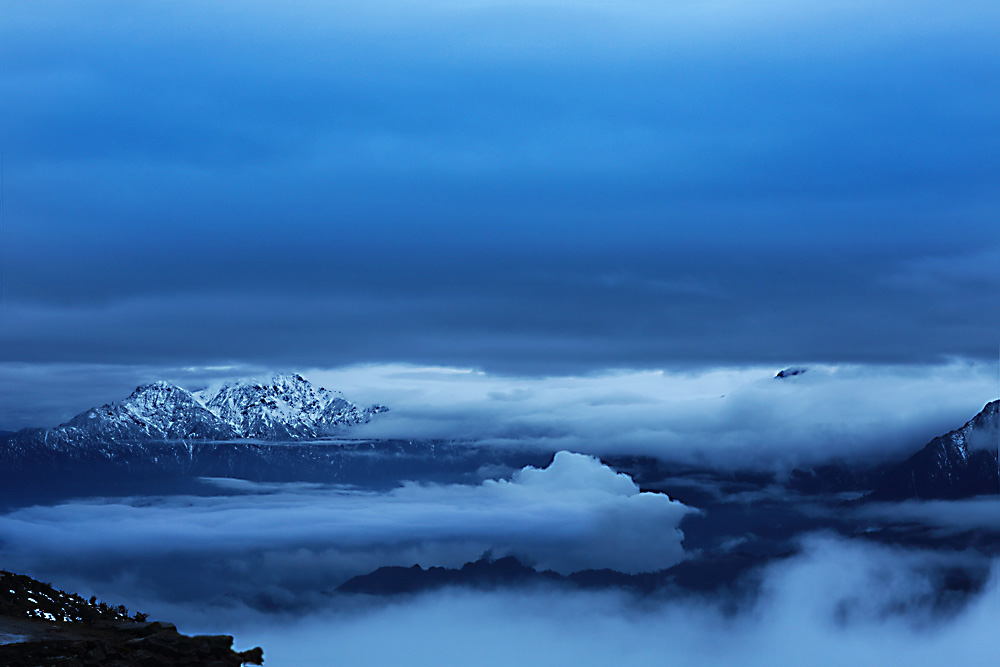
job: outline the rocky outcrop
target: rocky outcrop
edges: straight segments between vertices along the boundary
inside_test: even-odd
[[[6,667],[137,667],[239,667],[246,664],[263,665],[263,650],[259,647],[242,652],[232,650],[233,637],[225,635],[213,636],[187,636],[180,634],[172,624],[155,623],[127,625],[91,629],[85,636],[69,639],[45,639],[0,645],[0,663]]]
[[[110,605],[93,597],[87,600],[77,595],[59,590],[26,576],[0,570],[0,665],[7,667],[165,667],[179,666],[234,667],[246,664],[263,664],[263,651],[259,647],[241,653],[233,650],[233,637],[227,635],[211,636],[187,636],[179,633],[173,623],[145,622],[146,615],[141,613],[131,616],[123,605]]]

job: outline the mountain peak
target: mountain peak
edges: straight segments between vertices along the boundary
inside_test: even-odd
[[[178,390],[185,391],[178,386],[163,380],[158,380],[153,382],[142,384],[136,387],[133,393],[155,390],[162,390],[169,391]]]
[[[206,408],[229,425],[243,437],[273,440],[315,438],[329,432],[336,427],[369,422],[373,415],[386,410],[380,406],[361,409],[338,392],[315,386],[299,373],[278,373],[263,379],[241,379],[228,382],[215,390],[204,390],[196,395]]]
[[[192,439],[223,440],[245,438],[272,440],[293,440],[315,438],[328,434],[338,428],[368,422],[375,415],[387,409],[378,405],[362,409],[336,392],[316,387],[298,373],[279,373],[263,379],[236,379],[224,383],[216,389],[207,389],[194,393],[166,381],[158,381],[140,385],[124,400],[88,410],[55,429],[28,429],[24,437],[39,437],[45,442],[76,444],[92,442]]]
[[[159,381],[138,386],[131,394],[122,401],[103,405],[80,414],[58,428],[48,430],[50,435],[73,442],[163,439],[226,439],[237,437],[237,433],[212,415],[189,391],[167,382]]]
[[[137,386],[129,396],[124,400],[128,401],[138,399],[145,397],[156,397],[161,398],[175,394],[179,397],[191,396],[190,392],[168,382],[161,380]]]
[[[233,379],[224,384],[232,384],[262,386],[303,386],[307,385],[312,386],[312,383],[298,373],[280,372],[269,375]]]

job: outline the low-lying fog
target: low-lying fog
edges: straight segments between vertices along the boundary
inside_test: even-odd
[[[931,438],[962,425],[996,395],[995,367],[957,363],[923,367],[813,367],[798,376],[775,380],[774,369],[753,368],[692,372],[622,372],[570,378],[517,379],[455,369],[382,366],[304,373],[314,383],[339,389],[358,403],[387,403],[393,410],[357,431],[358,437],[441,438],[497,446],[513,443],[559,452],[547,468],[484,468],[472,484],[432,484],[416,479],[389,490],[301,483],[263,484],[239,480],[205,480],[205,493],[80,499],[14,508],[0,516],[0,566],[177,623],[182,631],[236,633],[239,646],[264,645],[268,667],[419,664],[434,665],[845,665],[992,665],[1000,595],[995,548],[955,548],[950,536],[1000,533],[1000,503],[995,498],[844,506],[839,498],[800,498],[774,486],[733,494],[695,476],[675,480],[678,486],[704,486],[702,507],[646,491],[590,455],[647,453],[666,461],[705,463],[721,471],[743,467],[779,470],[804,463],[837,460],[868,462],[912,454]],[[515,555],[527,564],[566,573],[594,567],[632,572],[659,570],[703,553],[792,554],[766,561],[753,595],[699,594],[635,596],[621,591],[588,592],[557,588],[453,590],[384,598],[335,593],[342,582],[385,565],[459,566],[484,554]],[[942,590],[942,573],[965,566],[992,573],[978,594]],[[193,389],[212,374],[194,372],[171,379]],[[921,540],[895,539],[917,526]]]
[[[932,585],[922,570],[924,560],[935,556],[818,538],[808,541],[804,554],[767,571],[764,581],[765,592],[755,604],[732,615],[709,600],[637,600],[621,594],[543,590],[508,592],[448,591],[367,606],[339,606],[312,613],[291,623],[257,615],[245,618],[238,640],[264,643],[274,666],[360,665],[630,665],[838,666],[849,665],[996,665],[996,620],[1000,610],[1000,589],[994,576],[984,593],[957,614],[929,611],[924,599]]]
[[[368,437],[460,437],[498,443],[530,441],[551,450],[566,449],[599,455],[640,454],[719,467],[778,468],[844,459],[872,461],[908,455],[934,437],[961,426],[998,393],[995,365],[958,362],[952,364],[919,367],[815,366],[800,375],[778,379],[774,369],[760,367],[687,372],[663,371],[607,373],[593,376],[520,379],[446,369],[416,369],[408,367],[364,367],[335,372],[312,372],[317,383],[339,387],[362,403],[378,401],[398,408],[358,431]]]
[[[99,580],[114,588],[122,578],[129,578],[120,594],[134,595],[138,588],[181,601],[228,604],[233,598],[267,608],[290,609],[311,605],[315,595],[331,590],[348,578],[387,565],[459,566],[489,551],[496,556],[514,555],[537,567],[567,573],[583,569],[609,568],[627,572],[653,571],[673,565],[685,558],[678,525],[685,515],[696,511],[662,494],[641,493],[628,476],[614,472],[592,457],[561,451],[546,469],[527,467],[514,473],[510,480],[485,480],[479,485],[437,485],[412,482],[384,493],[302,484],[261,484],[217,479],[218,495],[138,497],[122,499],[92,499],[55,505],[26,507],[0,516],[0,539],[7,569],[75,573],[81,586],[95,586]]]
[[[995,568],[996,564],[980,554],[893,547],[824,532],[807,532],[796,539],[799,554],[764,567],[759,595],[734,602],[724,594],[637,597],[621,592],[578,592],[555,587],[489,591],[449,590],[391,599],[333,593],[344,580],[384,565],[458,566],[485,553],[515,555],[535,566],[564,572],[604,567],[633,572],[663,569],[697,553],[684,548],[681,519],[701,513],[662,494],[640,492],[631,479],[584,455],[560,452],[546,469],[526,467],[506,479],[486,479],[475,485],[408,484],[387,492],[302,484],[257,484],[234,480],[210,480],[214,494],[78,500],[49,506],[24,507],[0,516],[0,555],[6,568],[179,623],[181,631],[235,633],[239,645],[263,644],[270,667],[415,664],[440,665],[602,665],[721,664],[726,665],[993,664],[992,640],[1000,599],[996,576],[971,603],[938,595],[942,566],[968,564]],[[998,504],[990,498],[963,502],[812,509],[838,512],[872,528],[899,520],[943,526],[950,517],[964,517],[963,529],[996,529]]]

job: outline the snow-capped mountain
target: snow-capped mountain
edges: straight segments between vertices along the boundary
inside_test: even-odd
[[[368,422],[372,416],[388,409],[378,405],[362,409],[339,393],[315,387],[300,375],[276,375],[263,381],[239,380],[224,384],[216,391],[206,390],[194,393],[166,382],[158,382],[140,386],[125,400],[88,410],[57,427],[49,429],[26,429],[13,435],[10,442],[40,442],[53,447],[99,442],[106,443],[153,440],[228,440],[242,438],[285,440],[319,437],[341,427]]]
[[[225,439],[237,437],[237,432],[208,411],[191,393],[179,387],[161,381],[137,387],[130,396],[122,401],[91,409],[73,418],[59,428],[68,431],[74,429],[84,434],[101,434],[114,440],[131,439]]]
[[[40,444],[56,450],[91,443],[111,443],[132,441],[196,439],[201,440],[225,440],[239,437],[238,431],[206,409],[189,391],[165,382],[156,382],[139,386],[124,400],[89,409],[57,427],[25,429],[14,434],[8,441],[13,444]]]
[[[313,438],[329,432],[336,427],[369,422],[374,415],[386,410],[384,406],[376,405],[363,409],[344,398],[342,393],[315,386],[298,374],[284,374],[274,376],[264,381],[239,380],[227,383],[214,390],[204,390],[194,395],[211,412],[233,428],[242,437],[275,440]]]
[[[888,474],[879,486],[867,498],[874,500],[898,500],[912,498],[957,498],[998,492],[998,430],[1000,426],[1000,399],[987,404],[984,409],[962,427],[936,438]]]

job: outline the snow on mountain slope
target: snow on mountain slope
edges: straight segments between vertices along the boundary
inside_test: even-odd
[[[40,441],[53,446],[78,444],[95,441],[112,442],[146,440],[187,439],[230,439],[238,436],[235,430],[220,420],[197,401],[190,392],[165,382],[157,382],[137,387],[125,400],[90,409],[57,427],[49,429],[26,429],[12,436],[12,441],[25,440]]]
[[[370,421],[372,416],[387,409],[381,406],[361,409],[338,393],[315,387],[299,375],[278,375],[263,381],[241,380],[226,383],[216,391],[202,391],[195,394],[166,382],[157,382],[139,387],[124,400],[89,409],[57,427],[49,429],[25,429],[8,438],[10,442],[34,442],[57,448],[91,442],[113,442],[155,440],[226,440],[244,438],[271,440],[303,439],[321,436],[337,428]]]
[[[141,435],[153,439],[227,439],[237,436],[235,431],[223,424],[185,389],[161,381],[139,387],[124,401],[93,409],[75,417],[66,424],[70,427],[85,428],[95,420],[104,430],[115,429],[123,435]]]
[[[205,390],[195,395],[206,408],[230,426],[243,437],[276,440],[318,437],[336,427],[369,422],[372,415],[386,410],[381,405],[362,410],[339,393],[315,386],[298,374],[279,374],[262,381],[238,380],[226,383],[216,390]]]

